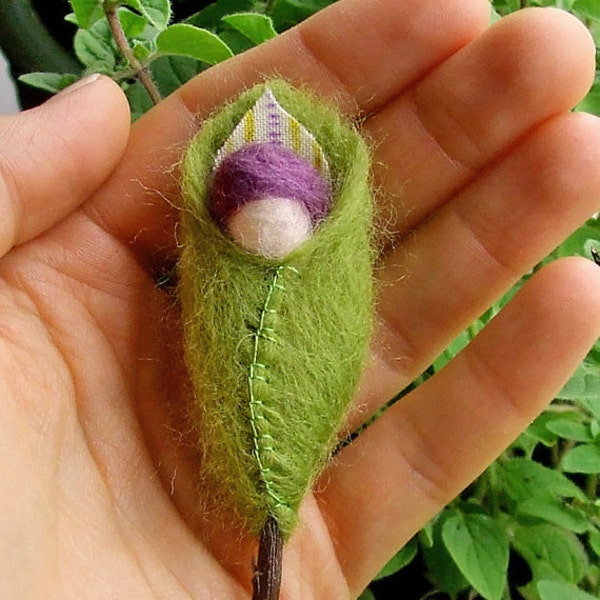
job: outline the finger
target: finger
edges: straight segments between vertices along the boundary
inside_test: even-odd
[[[106,77],[83,80],[39,107],[15,116],[0,118],[0,135],[2,142],[0,151],[0,257],[14,245],[29,240],[61,220],[83,201],[107,178],[123,152],[129,130],[129,113],[124,96],[117,86]]]
[[[476,319],[521,277],[597,210],[600,191],[600,120],[586,114],[568,114],[553,119],[533,133],[507,156],[439,210],[385,260],[378,304],[380,325],[373,343],[373,358],[362,389],[360,411],[363,415],[396,393],[423,371],[456,336]],[[358,412],[353,419],[362,419]]]
[[[436,207],[448,199],[483,167],[505,152],[532,129],[552,117],[569,110],[583,98],[593,81],[595,72],[595,47],[589,32],[578,20],[567,13],[553,9],[528,9],[502,19],[473,42],[455,54],[367,123],[367,129],[373,139],[380,140],[375,166],[378,183],[389,195],[383,219],[393,231],[404,231],[415,226]]]
[[[348,115],[367,114],[377,110],[441,62],[467,44],[488,26],[490,15],[489,4],[478,0],[462,0],[458,3],[451,0],[405,0],[401,2],[390,0],[345,0],[329,7],[272,42],[223,65],[224,69],[208,71],[181,90],[181,96],[191,109],[202,114],[212,110],[214,99],[206,98],[205,91],[207,87],[219,89],[219,103],[239,92],[241,86],[248,87],[270,75],[282,75],[297,85],[308,85],[324,96],[336,100]]]
[[[283,77],[298,85],[306,85],[341,105],[348,114],[356,114],[376,109],[467,43],[487,26],[490,6],[486,0],[439,1],[407,0],[400,2],[389,0],[345,0],[329,7],[290,31],[269,42],[204,72],[155,108],[134,126],[129,147],[121,167],[88,208],[91,216],[116,237],[128,242],[135,239],[134,247],[148,261],[173,249],[176,214],[171,204],[177,203],[178,186],[175,166],[179,161],[187,141],[197,129],[195,117],[199,120],[255,82],[271,76]]]
[[[363,588],[395,551],[481,472],[518,435],[558,392],[600,333],[600,268],[583,259],[567,259],[553,264],[534,277],[498,317],[456,358],[443,370],[391,409],[340,455],[325,474],[321,504],[330,521],[334,539],[339,540],[338,554],[351,588],[356,592]]]

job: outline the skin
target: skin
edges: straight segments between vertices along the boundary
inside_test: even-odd
[[[33,111],[0,119],[0,412],[0,465],[5,493],[0,495],[0,597],[6,598],[248,599],[254,543],[216,517],[206,518],[197,507],[210,490],[196,490],[194,480],[201,466],[178,410],[188,398],[180,353],[179,320],[173,299],[154,285],[154,277],[173,266],[177,253],[176,164],[198,121],[263,74],[280,74],[335,101],[349,116],[361,116],[374,146],[382,218],[393,235],[382,264],[378,323],[369,362],[348,427],[352,427],[418,375],[454,336],[599,207],[600,121],[588,115],[568,113],[590,86],[594,70],[593,45],[585,29],[570,16],[551,9],[522,11],[488,30],[488,0],[344,0],[276,40],[203,73],[130,127],[126,103],[118,87],[104,77],[67,91]],[[285,550],[282,600],[355,598],[391,555],[480,472],[529,424],[560,388],[600,334],[600,269],[584,259],[567,259],[543,268],[475,341],[443,371],[400,402],[332,462],[302,508],[302,523]]]

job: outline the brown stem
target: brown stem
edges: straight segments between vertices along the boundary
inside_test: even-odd
[[[282,562],[283,540],[277,521],[272,517],[268,517],[262,530],[259,545],[258,557],[253,579],[253,593],[252,600],[278,600],[281,582],[282,568]]]
[[[118,6],[113,3],[104,2],[104,11],[114,39],[120,52],[130,65],[134,71],[134,75],[145,88],[152,101],[155,105],[159,103],[162,98],[158,89],[152,80],[148,71],[148,68],[142,65],[135,55],[126,37],[118,16]]]

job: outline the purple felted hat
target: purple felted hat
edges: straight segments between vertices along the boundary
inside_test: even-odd
[[[225,228],[230,218],[249,202],[266,198],[283,198],[296,201],[302,204],[310,217],[313,227],[326,217],[331,207],[331,190],[330,185],[309,162],[291,150],[274,143],[252,143],[226,156],[213,174],[211,185],[210,212],[219,225]]]

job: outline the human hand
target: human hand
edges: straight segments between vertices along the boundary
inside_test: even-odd
[[[593,77],[593,47],[583,27],[565,14],[552,10],[526,10],[487,30],[488,0],[439,1],[343,0],[287,34],[202,74],[155,108],[129,130],[127,107],[118,87],[102,78],[16,117],[2,117],[0,259],[1,408],[0,467],[3,474],[0,596],[7,599],[184,598],[248,599],[254,543],[200,510],[204,491],[194,487],[200,465],[181,414],[188,394],[182,365],[177,305],[153,283],[158,274],[170,270],[177,256],[176,164],[200,118],[265,75],[279,74],[336,101],[349,116],[367,115],[362,126],[374,143],[381,210],[396,239],[382,261],[378,324],[369,362],[348,427],[361,421],[417,376],[453,338],[596,209],[600,190],[600,124],[596,118],[567,112],[583,96]],[[457,359],[394,407],[335,458],[303,506],[301,524],[285,551],[282,599],[355,598],[388,558],[500,453],[551,400],[600,332],[600,271],[588,261],[569,258],[543,269]]]

